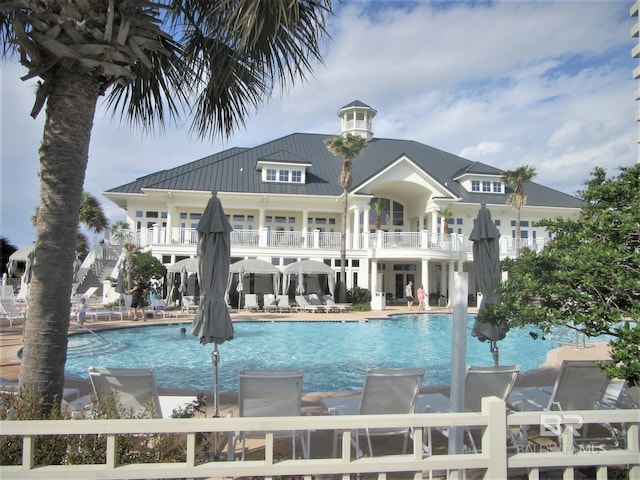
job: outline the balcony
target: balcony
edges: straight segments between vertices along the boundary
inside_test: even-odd
[[[465,235],[457,234],[443,235],[425,230],[418,232],[402,232],[348,233],[346,246],[347,250],[406,251],[414,255],[426,250],[438,252],[465,252],[471,255],[473,243]],[[332,253],[340,251],[341,234],[336,232],[306,231],[275,231],[264,228],[259,230],[235,230],[231,232],[231,247],[235,249],[271,249],[302,250],[311,248]],[[137,231],[113,231],[110,237],[112,244],[132,243],[141,248],[156,245],[196,246],[199,233],[195,229],[154,227]],[[500,240],[500,255],[511,255],[515,253],[515,240],[504,235]],[[548,241],[547,237],[540,239],[521,239],[521,248],[529,248],[535,251],[542,249]]]

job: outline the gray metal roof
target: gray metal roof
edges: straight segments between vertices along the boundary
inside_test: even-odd
[[[137,179],[133,182],[110,189],[106,193],[141,193],[143,188],[160,189],[294,195],[338,196],[343,193],[338,181],[343,159],[330,153],[324,141],[336,135],[294,133],[252,148],[232,148],[168,170],[163,170]],[[467,192],[455,179],[464,173],[482,175],[500,175],[503,170],[478,162],[474,162],[415,141],[373,138],[352,163],[353,189],[375,176],[394,161],[405,156],[462,201],[475,203],[504,204],[509,195]],[[261,182],[261,172],[256,170],[257,161],[277,161],[312,164],[307,169],[305,184]],[[581,206],[581,199],[532,182],[525,187],[528,196],[527,205],[536,206],[578,208]]]

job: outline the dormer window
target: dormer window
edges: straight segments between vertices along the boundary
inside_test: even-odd
[[[304,177],[303,170],[296,168],[286,168],[280,167],[278,168],[264,168],[262,171],[262,180],[265,182],[292,183],[303,183]]]
[[[304,161],[298,157],[286,151],[279,151],[262,158],[257,162],[256,169],[261,172],[261,179],[263,182],[286,183],[294,183],[298,184],[305,183],[306,170],[311,167],[311,163]]]
[[[471,180],[470,184],[471,188],[471,192],[484,193],[503,193],[503,187],[502,182],[498,181],[482,180]]]

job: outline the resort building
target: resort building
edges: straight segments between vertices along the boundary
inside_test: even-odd
[[[344,196],[338,180],[344,159],[327,151],[326,140],[346,132],[366,137],[367,145],[352,163],[353,181],[348,200],[345,281],[348,289],[357,286],[385,294],[390,301],[402,301],[408,281],[413,281],[416,290],[421,284],[433,298],[448,297],[455,271],[468,271],[471,302],[475,300],[475,279],[470,235],[481,204],[486,204],[501,234],[501,256],[513,255],[515,250],[516,210],[506,203],[513,190],[502,182],[500,168],[468,160],[412,140],[378,138],[373,135],[376,110],[358,100],[338,109],[341,130],[325,134],[294,133],[251,148],[236,147],[169,169],[150,174],[104,192],[104,196],[125,210],[131,231],[111,231],[111,243],[134,242],[167,265],[196,255],[197,224],[213,191],[218,196],[233,228],[231,249],[232,263],[249,257],[264,260],[282,269],[291,263],[308,259],[322,262],[333,269],[338,281],[340,274],[340,243]],[[527,202],[521,211],[521,245],[535,249],[543,248],[550,235],[535,222],[544,218],[579,216],[580,199],[536,183],[525,185]],[[322,285],[307,285],[307,291],[316,292]]]

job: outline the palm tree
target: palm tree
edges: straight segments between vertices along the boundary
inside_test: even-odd
[[[375,228],[376,232],[380,230],[381,228],[381,215],[383,208],[383,200],[379,198],[372,200],[371,204],[370,204],[372,209],[375,213]]]
[[[319,45],[325,34],[325,17],[331,14],[331,0],[117,0],[103,1],[67,0],[0,0],[0,33],[3,43],[3,55],[15,55],[27,69],[24,79],[40,77],[31,116],[36,117],[46,105],[43,138],[40,145],[41,204],[38,213],[29,317],[24,334],[24,350],[19,380],[21,387],[28,386],[30,394],[44,397],[47,410],[57,403],[62,396],[76,230],[91,134],[98,99],[105,95],[107,106],[126,121],[144,132],[163,129],[167,121],[178,121],[184,111],[192,116],[192,131],[200,138],[231,135],[278,86],[284,90],[296,81],[305,79],[315,60],[321,60]]]
[[[87,192],[83,191],[81,196],[81,200],[79,212],[78,221],[86,226],[90,230],[96,233],[102,232],[108,225],[108,221],[100,203],[96,197]],[[89,241],[84,233],[80,229],[78,224],[75,242],[75,251],[82,259],[86,255],[89,249]],[[40,206],[36,206],[34,214],[31,218],[32,225],[37,226],[38,215]]]
[[[341,258],[341,288],[338,289],[340,302],[346,302],[346,271],[345,267],[346,261],[346,231],[348,208],[348,193],[351,188],[352,182],[352,170],[351,172],[352,161],[366,146],[366,139],[358,135],[348,133],[332,138],[326,141],[327,148],[332,154],[344,157],[342,168],[339,177],[339,183],[343,190],[344,199],[341,232],[340,254]]]
[[[449,207],[445,207],[441,209],[440,210],[440,215],[442,219],[442,230],[443,240],[444,240],[449,237],[447,237],[449,233],[449,226],[448,222],[449,218],[451,218],[453,214],[451,208]]]
[[[507,204],[511,205],[516,210],[515,243],[515,255],[519,257],[521,242],[521,208],[527,203],[527,196],[524,190],[524,185],[532,180],[536,174],[535,168],[525,165],[513,170],[505,171],[502,176],[502,180],[505,184],[513,187],[513,191],[507,200]]]

